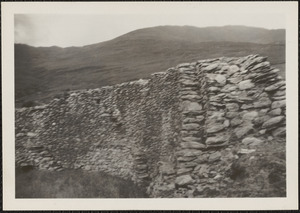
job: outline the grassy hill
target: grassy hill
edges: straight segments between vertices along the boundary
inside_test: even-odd
[[[186,26],[181,27],[177,26],[161,26],[157,27],[141,29],[126,34],[108,41],[81,47],[70,47],[66,48],[54,47],[33,47],[22,44],[15,44],[15,87],[16,107],[20,106],[25,102],[30,100],[44,102],[67,90],[94,88],[110,85],[141,78],[147,78],[152,73],[166,70],[168,68],[184,62],[191,62],[196,60],[226,56],[226,57],[241,56],[252,54],[259,54],[268,56],[271,63],[282,70],[281,74],[284,76],[285,68],[285,30],[269,30],[258,28],[239,26],[213,27],[201,28]]]

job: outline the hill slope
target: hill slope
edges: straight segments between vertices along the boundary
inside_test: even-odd
[[[152,73],[162,71],[179,63],[195,61],[201,59],[220,57],[224,56],[228,57],[239,56],[243,56],[251,54],[259,54],[268,56],[271,63],[284,71],[285,57],[285,30],[268,30],[264,29],[239,26],[216,27],[200,28],[186,26],[182,27],[174,26],[162,26],[137,30],[116,38],[112,40],[82,47],[71,47],[67,48],[53,47],[39,47],[37,48],[21,44],[15,44],[15,81],[16,103],[18,107],[24,102],[30,100],[37,100],[44,101],[66,90],[93,88],[120,83],[126,81],[147,77]]]

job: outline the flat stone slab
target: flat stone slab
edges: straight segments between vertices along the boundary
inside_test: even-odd
[[[183,175],[178,177],[177,177],[175,181],[175,184],[179,186],[184,186],[194,183],[194,181],[190,175]]]
[[[278,116],[274,117],[270,119],[263,123],[262,128],[269,128],[275,126],[280,123],[280,122],[284,120],[285,117],[283,116]]]
[[[260,139],[253,137],[246,137],[248,138],[244,138],[242,141],[242,143],[246,145],[255,146],[261,144],[263,141]]]
[[[253,84],[251,80],[245,80],[241,82],[238,84],[239,89],[241,90],[245,90],[250,89],[256,86],[255,85],[254,82]]]
[[[203,144],[196,142],[184,142],[180,143],[181,147],[187,149],[204,149],[206,146]]]

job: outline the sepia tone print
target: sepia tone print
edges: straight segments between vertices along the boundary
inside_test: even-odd
[[[187,198],[230,197],[286,197],[286,147],[285,54],[285,29],[272,30],[242,26],[207,27],[203,28],[187,26],[159,26],[136,30],[108,41],[81,47],[35,47],[25,44],[15,44],[15,91],[16,99],[15,122],[16,144],[15,148],[16,160],[16,198]]]

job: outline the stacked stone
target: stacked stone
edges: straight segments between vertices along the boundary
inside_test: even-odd
[[[205,147],[202,137],[203,137],[203,127],[204,121],[205,111],[202,104],[203,100],[203,96],[200,92],[203,88],[203,80],[199,82],[199,75],[202,80],[198,67],[196,67],[196,63],[192,64],[182,64],[177,67],[180,74],[179,77],[180,90],[179,95],[181,100],[182,106],[182,123],[180,149],[176,154],[177,158],[176,178],[175,183],[177,188],[179,188],[180,192],[177,196],[188,196],[189,192],[184,186],[189,185],[195,182],[194,178],[190,174],[194,169],[202,160],[201,152]]]
[[[40,139],[41,134],[39,128],[29,130],[28,127],[30,126],[23,125],[23,127],[19,129],[16,135],[16,167],[29,167],[44,170],[56,171],[60,171],[63,169],[61,163],[54,158],[50,150],[49,152],[49,147],[44,145]],[[25,116],[32,116],[33,119],[28,123],[35,124],[40,118],[43,115],[41,110],[45,109],[47,106],[36,106],[29,108],[27,112],[23,109],[19,110],[19,113],[16,113],[16,120],[22,119],[22,114],[24,113],[28,114]]]
[[[285,83],[278,74],[278,70],[270,66],[265,57],[261,57],[257,55],[252,55],[242,58],[223,58],[198,61],[196,68],[190,64],[179,65],[181,90],[180,94],[183,105],[181,139],[182,137],[181,148],[177,153],[177,172],[175,197],[206,197],[210,194],[219,195],[221,183],[226,176],[226,164],[235,160],[239,156],[234,154],[233,150],[239,149],[238,154],[249,154],[254,152],[264,141],[285,136],[286,129],[285,124]],[[193,112],[193,107],[199,106],[197,113]],[[199,99],[187,99],[194,97]]]
[[[285,121],[285,83],[277,73],[278,69],[270,67],[270,63],[266,61],[266,57],[261,57],[257,55],[252,55],[238,60],[234,59],[226,63],[221,61],[217,63],[204,68],[207,78],[209,86],[209,106],[206,119],[206,131],[207,135],[206,144],[208,148],[213,147],[219,147],[227,145],[229,141],[230,133],[227,128],[234,129],[235,137],[239,139],[249,134],[254,133],[254,129],[259,128],[263,134],[265,131],[277,129],[272,133],[275,136],[283,135]]]
[[[23,167],[30,166],[33,168],[37,168],[43,170],[55,171],[59,171],[63,170],[62,166],[59,161],[56,161],[52,154],[48,151],[41,145],[35,144],[37,145],[31,145],[26,147],[27,151],[27,155],[25,159],[21,153],[19,153],[21,149],[16,150],[16,162],[17,166]]]
[[[152,179],[152,180],[147,190],[151,197],[159,198],[162,197],[170,197],[170,198],[174,197],[175,185],[174,181],[176,177],[176,172],[175,172],[173,163],[168,162],[164,161],[160,161],[158,162],[157,173],[155,179]]]
[[[251,79],[254,84],[261,84],[265,87],[253,104],[253,108],[258,111],[258,115],[254,118],[253,122],[255,126],[260,128],[260,135],[268,135],[269,140],[278,137],[285,137],[286,133],[286,123],[285,119],[286,115],[286,107],[285,82],[282,77],[278,75],[279,70],[270,66],[270,63],[268,62],[266,57],[262,57],[255,55],[250,57],[241,65],[244,69],[252,73],[244,77],[244,79]]]
[[[142,152],[137,152],[135,153],[134,154],[134,165],[135,177],[135,181],[138,185],[142,186],[146,186],[149,185],[150,178],[148,173],[147,156]]]

